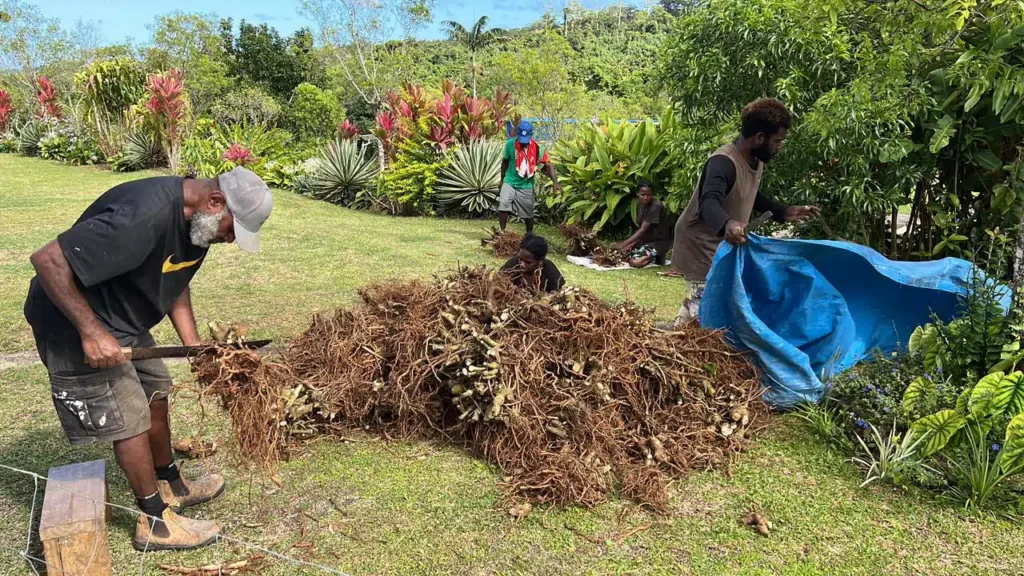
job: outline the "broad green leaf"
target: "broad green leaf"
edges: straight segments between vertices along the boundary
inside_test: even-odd
[[[1018,371],[1004,377],[997,385],[994,390],[993,406],[997,414],[1007,413],[1012,416],[1024,413],[1024,373]]]
[[[1010,187],[1004,184],[1000,184],[993,189],[992,208],[1000,214],[1005,214],[1011,208],[1016,197],[1015,191]]]
[[[958,398],[956,402],[956,411],[960,414],[966,416],[969,412],[969,401],[971,393],[971,389],[966,387],[961,393]]]
[[[1024,414],[1019,414],[1010,421],[1007,427],[1005,438],[999,456],[1000,466],[1005,474],[1012,474],[1024,470]]]
[[[930,142],[929,149],[931,153],[935,154],[948,145],[956,130],[953,120],[950,116],[945,115],[938,123]]]
[[[992,373],[1000,371],[1005,372],[1012,369],[1020,362],[1024,359],[1024,349],[1011,355],[997,363],[989,372]]]
[[[1004,105],[1000,114],[1000,121],[1005,123],[1012,119],[1016,113],[1022,101],[1024,101],[1024,96],[1017,94],[1015,94],[1008,97],[1006,104]]]
[[[974,161],[980,166],[988,170],[1000,170],[1002,167],[1002,163],[999,158],[994,155],[991,151],[986,149],[976,152],[973,156]]]
[[[965,419],[953,410],[947,409],[917,420],[912,426],[916,434],[926,435],[920,453],[922,457],[933,455],[945,447],[950,440],[964,425]]]
[[[910,337],[908,344],[908,348],[911,353],[915,353],[921,350],[925,330],[929,325],[924,326],[919,326],[915,328]]]
[[[970,414],[976,418],[981,419],[986,419],[996,414],[995,397],[997,387],[1004,376],[1004,372],[995,372],[984,377],[973,387],[968,405]]]
[[[919,377],[909,384],[903,396],[902,405],[905,412],[912,413],[921,408],[923,404],[933,398],[936,393],[936,386],[934,382],[924,377]]]
[[[1012,82],[1007,78],[1002,78],[995,82],[995,87],[993,91],[992,108],[995,113],[998,115],[1005,104],[1013,86]]]
[[[968,112],[976,105],[987,90],[987,86],[978,82],[972,86],[970,91],[968,94],[968,98],[964,106],[964,112]]]

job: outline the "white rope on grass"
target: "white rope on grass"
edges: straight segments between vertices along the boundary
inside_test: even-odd
[[[346,573],[329,567],[290,557],[262,546],[240,539],[226,536],[216,531],[212,531],[195,528],[189,528],[194,531],[207,534],[214,534],[218,543],[222,540],[240,545],[260,552],[295,565],[315,568],[327,573],[339,576],[351,576]],[[142,511],[106,501],[98,500],[92,497],[70,489],[62,484],[58,483],[53,486],[89,501],[125,511],[137,517],[145,516],[151,520],[167,521],[160,518],[146,514]],[[35,478],[37,489],[39,480],[48,481],[46,477],[37,473],[3,464],[0,464],[0,468]],[[30,556],[26,552],[18,551],[20,556],[45,563],[45,561]],[[146,551],[143,551],[143,558],[140,564],[140,575],[145,559]],[[28,538],[30,543],[32,527],[30,523],[28,530]],[[146,550],[148,550],[149,542],[147,537]],[[171,521],[175,525],[181,527],[178,523]],[[4,546],[4,548],[15,549]]]

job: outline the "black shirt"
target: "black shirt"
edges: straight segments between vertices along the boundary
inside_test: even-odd
[[[541,289],[545,292],[553,292],[562,288],[565,284],[565,280],[555,265],[549,260],[545,259],[542,266],[540,276],[540,283]],[[528,287],[519,269],[520,260],[517,256],[510,259],[501,267],[501,271],[509,273],[514,284],[518,287]]]
[[[183,177],[156,177],[132,181],[115,187],[103,194],[85,211],[72,228],[58,236],[57,241],[74,274],[76,284],[103,325],[117,338],[139,335],[159,323],[186,288],[203,261],[208,250],[191,244],[189,224],[184,215]],[[25,307],[26,318],[37,334],[61,337],[77,337],[77,330],[50,299],[37,278],[33,277]]]
[[[736,179],[736,167],[732,159],[724,155],[717,155],[712,157],[705,163],[697,190],[699,191],[699,213],[701,220],[710,223],[722,236],[726,224],[730,218],[722,207],[722,202],[735,183]],[[780,223],[785,222],[784,212],[788,208],[763,194],[758,191],[753,208],[759,212],[771,211],[773,219]]]
[[[658,199],[652,198],[651,202],[646,205],[641,204],[637,213],[637,217],[640,224],[646,223],[650,224],[648,231],[639,240],[638,245],[651,244],[672,239],[674,223],[669,218],[662,202]]]

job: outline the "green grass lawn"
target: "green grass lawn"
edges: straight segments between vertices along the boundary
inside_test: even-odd
[[[227,535],[352,574],[1024,574],[1024,529],[998,517],[966,518],[941,499],[923,491],[898,492],[882,485],[861,491],[859,473],[839,455],[806,434],[789,416],[775,418],[771,429],[737,459],[731,473],[698,472],[672,485],[672,515],[655,516],[627,502],[616,501],[591,509],[538,509],[521,521],[514,520],[499,507],[498,472],[458,450],[421,442],[388,443],[360,435],[348,443],[326,438],[307,445],[280,469],[281,488],[263,473],[240,465],[223,412],[211,401],[201,411],[193,393],[183,388],[174,392],[172,424],[177,436],[198,433],[224,443],[221,451],[205,463],[185,462],[186,476],[207,468],[224,472],[230,485],[223,498],[188,514],[222,521]],[[247,257],[231,246],[216,248],[195,281],[195,303],[201,319],[245,319],[265,333],[282,339],[304,328],[310,312],[349,302],[356,287],[380,277],[424,277],[455,262],[498,263],[478,246],[483,223],[418,219],[397,219],[352,212],[279,192],[275,212],[265,231],[263,254]],[[73,221],[90,199],[127,176],[0,154],[0,351],[30,350],[30,335],[19,313],[30,272],[27,255]],[[39,365],[0,371],[0,462],[44,473],[49,467],[96,458],[107,459],[112,501],[130,507],[133,500],[107,446],[70,447],[53,414],[45,371]],[[161,574],[160,563],[188,567],[249,557],[254,551],[231,543],[197,552],[138,554],[129,545],[135,518],[117,511],[109,529],[115,574],[137,573]],[[568,279],[615,300],[626,292],[664,317],[673,315],[686,287],[648,271],[598,274],[560,263]],[[10,549],[23,549],[34,489],[33,481],[0,470],[0,575],[33,573]],[[761,506],[775,526],[767,539],[739,523],[751,505]],[[274,560],[266,563],[260,574],[318,574]],[[188,381],[187,367],[179,363],[171,367],[178,382]],[[173,335],[164,325],[157,339],[172,343]],[[30,552],[42,554],[34,537]]]

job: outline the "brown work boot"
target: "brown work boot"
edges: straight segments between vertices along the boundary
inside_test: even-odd
[[[208,502],[220,495],[227,485],[221,474],[208,474],[192,481],[186,480],[183,476],[173,484],[164,480],[158,480],[158,488],[160,496],[167,505],[177,511]]]
[[[133,547],[137,550],[143,551],[156,550],[182,550],[199,548],[213,543],[219,535],[221,529],[218,522],[190,519],[178,515],[169,507],[164,510],[160,521],[145,515],[139,516],[133,541]]]

